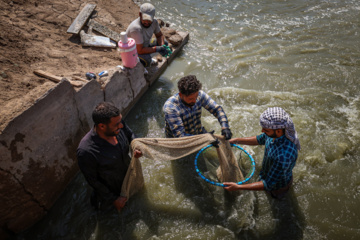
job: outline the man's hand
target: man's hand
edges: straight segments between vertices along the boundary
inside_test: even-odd
[[[168,54],[168,50],[163,46],[156,46],[156,52],[159,52],[162,56],[166,56]]]
[[[225,138],[227,140],[231,139],[232,135],[232,134],[229,128],[226,128],[221,130],[221,136],[222,134]]]
[[[113,203],[115,207],[118,211],[122,211],[121,210],[125,205],[127,201],[127,198],[122,196],[119,196]]]
[[[229,191],[235,191],[240,189],[239,185],[237,183],[233,182],[224,182],[223,184],[226,186],[223,188]]]
[[[140,158],[142,156],[142,152],[140,151],[141,150],[135,149],[133,153],[133,156],[136,158]]]

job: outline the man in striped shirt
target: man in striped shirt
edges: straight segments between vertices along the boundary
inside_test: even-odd
[[[167,137],[181,137],[207,133],[207,132],[201,123],[201,115],[202,107],[209,111],[213,115],[217,118],[221,126],[221,133],[227,140],[231,138],[232,134],[229,128],[229,123],[223,108],[214,101],[211,97],[201,90],[202,85],[194,75],[189,75],[182,78],[178,81],[178,85],[179,93],[176,94],[168,99],[163,106],[163,110],[165,117],[165,132]]]
[[[260,181],[248,184],[239,185],[232,182],[224,182],[225,188],[230,191],[241,190],[264,190],[270,194],[273,198],[282,198],[291,186],[293,177],[292,174],[292,170],[296,163],[298,155],[298,150],[300,150],[300,143],[293,123],[289,115],[280,107],[274,107],[272,108],[268,108],[260,117],[260,124],[262,127],[262,134],[254,137],[236,138],[230,140],[229,143],[251,145],[265,145],[265,150],[262,164],[262,168],[260,172]]]

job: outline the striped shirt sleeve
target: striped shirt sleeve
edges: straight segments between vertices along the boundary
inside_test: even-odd
[[[222,128],[229,128],[228,120],[226,115],[222,107],[215,102],[209,95],[202,91],[198,92],[201,96],[202,107],[203,107],[207,110],[213,115],[217,118]]]

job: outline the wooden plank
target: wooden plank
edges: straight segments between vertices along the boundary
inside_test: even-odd
[[[39,76],[44,77],[54,82],[59,83],[63,78],[64,77],[59,77],[47,72],[40,70],[34,70],[34,73]],[[74,87],[79,87],[83,86],[83,84],[78,82],[70,81],[69,81],[71,85],[76,86]]]
[[[81,44],[84,46],[102,47],[107,48],[116,48],[117,44],[115,42],[111,41],[109,37],[104,36],[100,36],[88,34],[86,34],[84,30],[81,30],[80,32]]]
[[[102,25],[96,21],[92,19],[90,19],[87,25],[88,27],[109,38],[117,43],[120,41],[120,34],[112,30],[107,27]]]
[[[81,11],[73,22],[70,26],[67,31],[67,33],[78,34],[87,21],[91,15],[93,11],[96,7],[96,4],[87,4]]]
[[[47,78],[57,83],[61,81],[62,77],[59,77],[54,75],[41,70],[34,70],[34,73],[39,76]]]
[[[73,76],[74,79],[82,81],[88,83],[86,82],[90,82],[89,81],[83,78],[77,76]]]

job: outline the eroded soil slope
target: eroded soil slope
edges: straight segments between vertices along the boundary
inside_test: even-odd
[[[81,46],[79,36],[66,33],[68,28],[87,3],[97,4],[93,17],[96,21],[117,32],[124,31],[131,21],[138,16],[139,7],[131,0],[100,0],[96,1],[62,0],[0,0],[0,112],[0,135],[10,120],[32,105],[36,100],[56,84],[34,74],[33,70],[42,70],[52,74],[70,79],[74,76],[85,78],[85,73],[89,71],[97,73],[107,68],[121,64],[119,53],[114,49],[107,49]]]

